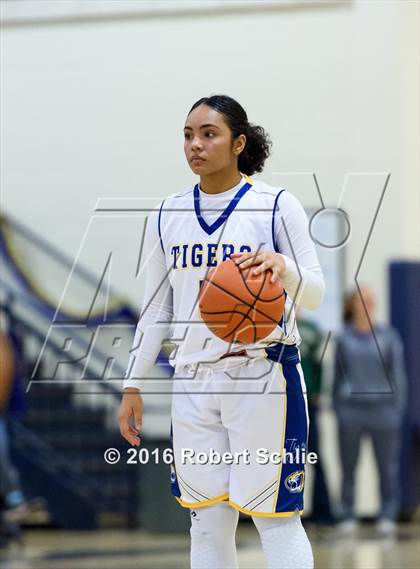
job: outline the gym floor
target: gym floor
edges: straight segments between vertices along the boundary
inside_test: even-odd
[[[178,569],[189,567],[189,536],[171,534],[160,535],[139,531],[110,530],[90,532],[68,532],[49,530],[29,530],[24,533],[23,542],[19,545],[13,545],[0,559],[0,569]],[[361,526],[357,537],[350,539],[338,539],[334,528],[323,528],[307,525],[307,530],[314,549],[315,557],[315,565],[317,569],[397,569],[401,567],[408,569],[416,569],[420,568],[419,528],[418,524],[403,524],[399,526],[398,534],[395,538],[381,539],[376,536],[372,525],[366,524]],[[241,522],[238,529],[237,539],[240,569],[256,569],[265,567],[256,531],[251,524]]]

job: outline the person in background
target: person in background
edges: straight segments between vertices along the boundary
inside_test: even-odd
[[[399,511],[399,489],[398,478],[401,424],[405,408],[406,380],[403,358],[403,346],[397,331],[388,326],[380,326],[375,321],[375,296],[371,289],[365,286],[347,296],[344,307],[344,329],[337,339],[333,387],[333,403],[337,417],[342,477],[341,499],[342,505],[342,520],[338,528],[342,535],[353,535],[358,527],[354,512],[355,474],[362,437],[366,435],[370,437],[373,445],[380,483],[381,506],[377,522],[377,529],[380,535],[393,535],[396,530],[396,521]]]
[[[10,459],[9,448],[9,439],[7,430],[6,417],[10,409],[14,412],[22,408],[22,404],[18,405],[20,390],[20,369],[21,365],[16,356],[15,343],[15,338],[4,330],[4,316],[3,309],[1,314],[0,343],[0,541],[7,541],[7,537],[17,537],[19,532],[17,523],[27,514],[27,504],[20,486],[19,475]]]
[[[312,505],[312,511],[308,521],[319,524],[327,524],[333,521],[330,505],[330,501],[320,451],[320,446],[318,422],[318,413],[320,405],[320,399],[322,380],[322,370],[321,353],[323,345],[324,337],[316,323],[307,319],[298,311],[297,315],[300,334],[302,339],[300,347],[301,364],[303,369],[307,391],[309,422],[308,452],[316,452],[318,459],[314,467],[314,479]]]

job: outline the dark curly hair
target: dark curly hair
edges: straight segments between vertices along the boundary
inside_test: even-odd
[[[244,133],[246,137],[246,143],[244,148],[238,158],[238,168],[240,172],[248,175],[252,175],[257,172],[262,172],[266,159],[269,157],[272,143],[268,135],[263,127],[249,123],[247,115],[242,106],[234,99],[226,95],[213,95],[209,97],[204,97],[195,102],[188,113],[189,114],[200,105],[204,104],[214,109],[223,115],[225,121],[232,133],[233,139]]]
[[[343,302],[342,317],[344,323],[349,324],[353,323],[354,317],[354,303],[356,299],[358,293],[356,289],[345,294]]]

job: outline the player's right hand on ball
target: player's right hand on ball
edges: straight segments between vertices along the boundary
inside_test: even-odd
[[[142,426],[143,406],[143,400],[138,389],[132,388],[126,388],[123,393],[122,401],[121,401],[118,419],[119,423],[120,433],[131,445],[138,446],[140,445],[140,439],[139,434]]]

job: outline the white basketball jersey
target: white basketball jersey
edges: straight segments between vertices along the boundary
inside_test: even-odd
[[[216,195],[212,211],[202,209],[203,195],[198,185],[184,192],[172,195],[162,202],[158,218],[158,224],[161,246],[165,254],[168,276],[173,289],[173,316],[171,340],[176,346],[170,357],[170,363],[178,370],[181,366],[203,362],[214,362],[227,352],[246,350],[251,357],[260,357],[264,348],[279,342],[287,344],[300,344],[293,308],[293,300],[287,295],[284,315],[272,333],[260,342],[252,344],[230,344],[216,337],[203,322],[199,313],[198,300],[200,283],[211,269],[234,253],[266,250],[279,251],[275,242],[275,232],[281,222],[281,196],[282,190],[244,176],[222,212]]]

